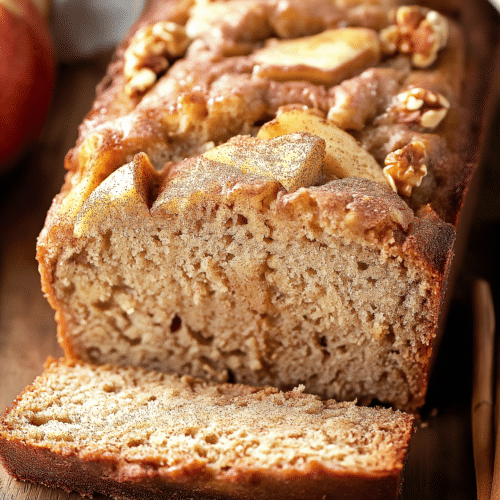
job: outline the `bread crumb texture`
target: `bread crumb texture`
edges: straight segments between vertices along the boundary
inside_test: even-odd
[[[240,170],[202,157],[186,160],[174,168],[150,209],[142,182],[153,169],[143,155],[115,172],[91,194],[77,218],[74,235],[57,250],[52,287],[64,314],[63,332],[77,357],[93,362],[137,365],[217,380],[290,388],[303,383],[308,391],[326,398],[371,400],[375,398],[405,409],[421,403],[426,383],[425,365],[428,360],[439,301],[433,290],[443,277],[437,266],[424,257],[411,238],[425,239],[429,247],[445,248],[451,241],[441,240],[447,224],[437,223],[425,233],[422,222],[388,186],[374,187],[369,180],[353,178],[287,193],[278,182],[264,176],[244,174]]]
[[[29,446],[46,448],[64,456],[77,455],[81,460],[100,461],[117,461],[119,468],[132,470],[134,464],[147,464],[167,477],[179,475],[183,467],[189,469],[194,461],[207,477],[227,478],[236,472],[251,475],[251,471],[292,469],[298,472],[307,470],[308,464],[319,463],[332,474],[346,470],[367,475],[400,470],[412,427],[412,417],[389,410],[362,408],[349,403],[322,402],[313,396],[304,394],[301,387],[288,392],[230,384],[215,385],[187,376],[179,377],[156,372],[107,366],[96,367],[80,364],[69,365],[64,362],[54,362],[18,399],[11,410],[3,416],[0,438],[18,441]]]

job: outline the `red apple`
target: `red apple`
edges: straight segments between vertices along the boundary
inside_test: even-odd
[[[46,21],[37,7],[29,0],[0,0],[0,172],[11,165],[31,146],[38,140],[49,108],[55,81],[55,57],[51,38]]]

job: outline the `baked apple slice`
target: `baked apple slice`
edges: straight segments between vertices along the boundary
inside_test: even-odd
[[[331,86],[336,84],[359,73],[368,67],[379,62],[380,56],[380,42],[375,31],[364,28],[329,29],[316,35],[289,40],[274,40],[265,47],[254,54],[255,65],[254,72],[256,76],[280,81],[303,80],[316,84]]]
[[[326,151],[323,170],[325,176],[329,180],[351,176],[361,177],[387,184],[387,180],[383,174],[383,170],[372,155],[365,149],[349,134],[330,121],[323,118],[314,111],[309,109],[286,108],[280,111],[275,119],[263,125],[256,136],[261,139],[269,139],[300,132],[306,132],[324,139]]]
[[[323,178],[323,167],[325,155],[325,142],[319,137],[303,132],[299,132],[265,140],[247,136],[237,136],[225,143],[206,152],[203,156],[211,160],[238,168],[244,173],[261,175],[277,180],[288,191],[294,191],[301,187],[307,187],[321,182]]]

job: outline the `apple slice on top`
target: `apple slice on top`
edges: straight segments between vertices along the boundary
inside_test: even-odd
[[[272,40],[268,45],[254,53],[255,66],[254,71],[255,76],[281,81],[296,80],[304,80],[316,84],[331,86],[357,74],[368,67],[378,63],[380,59],[380,44],[376,31],[364,28],[347,28],[343,29],[333,29],[311,36],[288,40]]]
[[[269,139],[296,133],[303,132],[322,138],[325,142],[326,152],[323,170],[325,177],[329,180],[351,176],[361,177],[387,184],[382,168],[371,154],[365,149],[348,133],[344,131],[332,122],[325,119],[317,114],[314,110],[282,107],[275,119],[263,125],[256,136],[261,139]]]

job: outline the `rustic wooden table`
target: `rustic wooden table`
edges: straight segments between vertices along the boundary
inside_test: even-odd
[[[91,106],[95,85],[103,75],[108,56],[72,66],[61,66],[58,86],[51,113],[40,146],[24,159],[15,171],[0,180],[0,412],[42,371],[43,362],[48,355],[59,356],[61,351],[56,341],[53,314],[41,292],[35,256],[35,243],[51,200],[63,183],[63,156],[75,142],[78,125]],[[476,211],[469,244],[462,269],[456,284],[444,338],[429,390],[428,403],[423,413],[423,420],[413,440],[406,469],[402,499],[468,500],[475,497],[475,487],[470,428],[471,355],[471,329],[470,284],[474,278],[483,277],[492,283],[494,295],[498,296],[500,281],[500,248],[496,237],[500,232],[500,164],[500,145],[495,133],[487,149],[486,166],[480,200]],[[0,500],[77,500],[79,495],[15,481],[0,466]],[[500,131],[500,111],[494,129]]]

